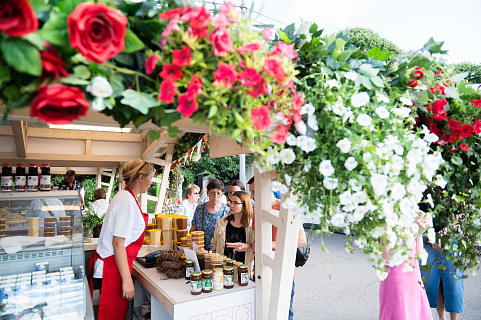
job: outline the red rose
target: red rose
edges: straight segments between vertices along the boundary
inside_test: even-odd
[[[56,77],[57,80],[61,77],[69,77],[68,73],[66,70],[66,64],[58,55],[54,47],[48,43],[44,42],[45,51],[40,51],[40,55],[43,69],[42,78]]]
[[[249,68],[244,71],[239,72],[238,75],[239,81],[242,85],[247,86],[254,86],[258,84],[261,80],[261,76],[258,74],[254,68]]]
[[[77,6],[75,10],[67,17],[67,26],[69,35],[70,45],[77,50],[89,61],[97,63],[103,63],[119,54],[125,47],[124,39],[126,34],[128,19],[117,10],[102,3],[83,2]]]
[[[481,99],[477,99],[479,100],[473,100],[471,101],[473,105],[477,108],[481,108]]]
[[[448,103],[446,99],[439,99],[433,103],[432,106],[432,112],[436,115],[441,114],[445,112],[445,107],[447,104]]]
[[[178,105],[176,109],[179,113],[181,113],[186,117],[190,117],[198,108],[198,104],[196,100],[196,95],[192,93],[186,93],[178,96]]]
[[[463,143],[462,143],[459,145],[462,150],[466,152],[469,151],[470,147],[467,145]]]
[[[271,119],[269,110],[267,106],[263,105],[254,108],[251,113],[250,118],[253,124],[253,127],[257,129],[258,130],[265,130],[271,123]]]
[[[284,71],[281,64],[278,60],[272,59],[266,59],[264,63],[263,70],[269,75],[280,82],[283,82],[285,78],[287,75]]]
[[[26,0],[3,0],[0,6],[0,31],[12,37],[21,37],[34,32],[38,30],[38,20],[34,11]]]
[[[425,70],[424,68],[420,68],[419,66],[416,66],[412,71],[410,75],[410,78],[414,80],[418,80],[422,78],[423,78]]]
[[[191,63],[192,54],[189,46],[185,46],[183,49],[179,50],[173,50],[173,59],[172,63],[175,65],[180,67],[185,66],[189,66]]]
[[[418,80],[409,79],[408,86],[413,87],[411,88],[416,88],[418,84]]]
[[[235,68],[233,65],[227,64],[221,61],[218,66],[218,70],[213,73],[217,83],[221,84],[225,87],[228,87],[232,85],[236,82],[237,78],[237,76],[235,72]]]
[[[183,74],[179,66],[173,65],[164,65],[162,70],[159,74],[159,76],[166,80],[168,79],[174,82],[183,77]]]
[[[154,54],[153,54],[147,58],[145,63],[146,73],[148,74],[152,73],[155,68],[157,59],[158,59],[156,55]]]
[[[227,52],[234,52],[233,45],[233,43],[230,37],[230,33],[228,29],[215,29],[217,30],[213,31],[209,38],[214,48],[214,55],[217,56],[225,57],[227,56]]]
[[[168,104],[169,104],[173,103],[177,88],[177,87],[173,82],[171,79],[165,79],[163,83],[161,84],[159,88],[160,94],[158,98],[160,100]]]
[[[198,93],[201,88],[202,90],[203,84],[203,82],[201,78],[196,74],[194,74],[190,80],[188,85],[188,89],[187,89],[189,93],[196,94]]]
[[[85,99],[83,91],[77,88],[58,83],[48,85],[42,84],[39,88],[38,94],[31,104],[31,117],[39,117],[39,120],[52,124],[69,124],[72,120],[76,120],[81,116],[87,115],[89,105]]]

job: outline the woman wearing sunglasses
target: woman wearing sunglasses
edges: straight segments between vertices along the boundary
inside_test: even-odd
[[[212,251],[226,256],[237,261],[243,262],[251,269],[254,253],[254,245],[255,237],[252,228],[252,221],[253,211],[249,194],[244,191],[237,191],[232,194],[229,202],[230,210],[230,214],[219,220],[216,226],[212,240]],[[226,247],[226,243],[230,245],[230,247]]]

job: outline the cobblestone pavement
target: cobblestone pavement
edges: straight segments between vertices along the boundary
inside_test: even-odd
[[[308,234],[311,245],[311,257],[304,267],[296,268],[296,291],[294,303],[294,319],[299,320],[309,319],[332,320],[373,320],[378,319],[379,304],[378,299],[379,282],[374,270],[367,261],[367,256],[358,250],[353,254],[347,253],[344,248],[345,240],[343,234],[335,234],[328,237],[324,236],[325,245],[329,251],[329,256],[321,250],[321,241],[319,235],[313,238],[312,234]],[[459,320],[481,320],[481,276],[475,276],[470,275],[465,281],[465,301],[464,312],[459,316]],[[433,320],[438,320],[437,312],[433,309]]]

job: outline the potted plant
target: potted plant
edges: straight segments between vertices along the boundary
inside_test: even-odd
[[[94,234],[93,235],[94,239],[99,237],[102,226],[103,220],[105,216],[105,212],[102,216],[99,217],[99,216],[95,214],[90,212],[90,210],[86,210],[86,214],[83,218],[83,223],[84,229],[86,233],[86,238],[90,238],[89,234],[90,235]]]

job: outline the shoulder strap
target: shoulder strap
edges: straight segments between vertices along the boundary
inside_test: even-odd
[[[207,203],[204,203],[204,206],[202,212],[202,231],[204,231],[204,214],[206,207]]]
[[[47,203],[45,202],[47,201],[41,200],[48,212],[50,216],[55,217],[55,216],[49,209],[49,207]]]

